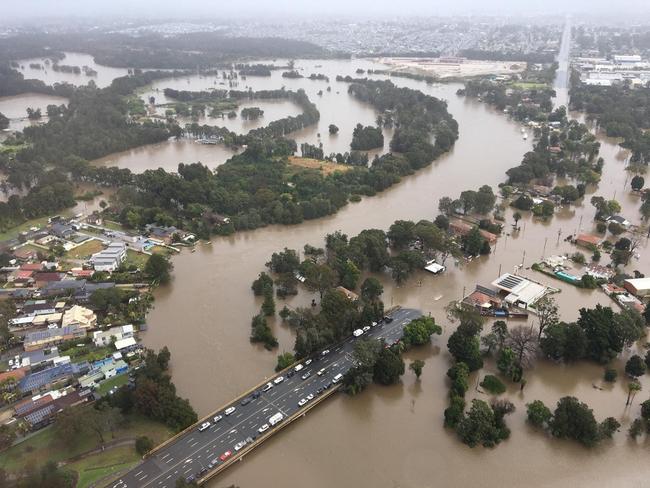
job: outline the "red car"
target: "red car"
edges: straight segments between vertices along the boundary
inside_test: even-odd
[[[230,457],[232,453],[229,449],[228,451],[224,452],[220,457],[220,460],[223,461],[224,461]]]

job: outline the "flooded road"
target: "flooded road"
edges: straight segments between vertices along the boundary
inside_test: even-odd
[[[443,336],[434,337],[432,345],[407,354],[406,361],[419,358],[427,362],[420,382],[408,371],[399,386],[372,387],[354,398],[339,395],[283,431],[208,486],[254,488],[268,485],[321,488],[363,486],[386,488],[531,486],[536,487],[646,487],[649,469],[646,448],[632,444],[622,431],[596,450],[586,450],[571,443],[553,440],[530,430],[525,423],[525,404],[539,398],[552,407],[561,396],[574,395],[591,406],[599,420],[610,415],[620,420],[626,431],[630,419],[638,415],[639,403],[648,397],[648,381],[629,412],[625,407],[625,380],[600,390],[603,367],[584,363],[566,366],[540,361],[526,375],[528,383],[522,394],[514,387],[506,394],[518,410],[506,420],[512,431],[511,438],[493,450],[466,447],[441,425],[447,401],[446,371],[450,365],[445,343],[454,326],[445,318],[444,306],[478,284],[488,285],[501,272],[510,271],[523,262],[525,268],[543,256],[577,250],[563,238],[580,230],[591,230],[594,211],[587,198],[584,204],[560,210],[552,220],[543,224],[525,214],[518,235],[502,236],[492,254],[457,268],[448,261],[449,271],[439,277],[420,273],[399,288],[383,276],[385,305],[399,304],[431,313],[444,328]],[[451,152],[413,176],[377,196],[347,206],[336,215],[290,227],[273,226],[224,238],[214,238],[211,245],[199,245],[196,253],[184,252],[174,258],[174,283],[156,291],[156,304],[149,317],[149,330],[142,336],[146,346],[156,349],[168,344],[172,353],[173,378],[180,395],[188,397],[201,416],[272,373],[278,352],[293,350],[293,333],[278,320],[272,326],[281,346],[272,353],[249,343],[250,321],[261,305],[249,287],[272,253],[284,247],[299,249],[306,243],[322,246],[325,234],[339,230],[352,236],[365,228],[387,228],[395,219],[433,219],[440,196],[457,196],[461,190],[504,182],[506,169],[517,165],[532,143],[522,140],[518,125],[483,104],[455,96],[458,85],[430,85],[397,77],[394,82],[446,99],[460,127],[460,138]],[[297,141],[318,142],[318,132],[326,153],[348,147],[355,123],[374,123],[374,110],[355,101],[346,94],[346,85],[331,81],[332,92],[316,93],[327,86],[326,82],[282,79],[275,72],[273,78],[245,80],[254,89],[304,87],[321,112],[321,123],[300,133]],[[614,141],[602,140],[601,154],[607,161],[600,186],[589,191],[611,197],[614,193],[624,208],[622,214],[637,224],[639,202],[625,190],[624,154]],[[580,290],[524,268],[523,274],[563,290],[556,296],[564,320],[575,319],[579,306],[613,305],[601,291]],[[298,61],[305,73],[349,74],[370,64],[363,61]],[[201,150],[202,162],[210,161],[207,153],[220,148],[183,141],[190,151]],[[308,304],[313,296],[302,289],[300,295],[285,301],[289,308]],[[154,155],[146,150],[128,164],[145,169]],[[179,85],[193,90],[206,89],[213,80],[196,81]],[[643,244],[641,261],[633,264],[647,270],[647,243]],[[342,129],[336,138],[330,138],[326,127],[333,122]],[[480,374],[496,371],[490,364]],[[512,222],[512,212],[508,209],[506,222]],[[167,162],[180,155],[170,152]],[[161,80],[157,88],[171,87]],[[481,395],[470,388],[469,397]],[[277,310],[286,303],[278,299]]]

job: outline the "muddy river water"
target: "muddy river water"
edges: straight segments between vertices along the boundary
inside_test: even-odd
[[[467,448],[442,426],[443,411],[447,403],[446,371],[450,365],[445,343],[454,326],[445,318],[444,306],[478,284],[489,284],[500,272],[510,271],[523,262],[525,268],[543,256],[577,250],[563,240],[567,235],[592,230],[594,211],[588,200],[593,193],[620,200],[625,217],[638,224],[638,198],[630,194],[623,168],[626,157],[614,141],[602,139],[601,154],[606,161],[602,182],[588,194],[584,204],[560,209],[550,222],[542,223],[525,214],[519,234],[501,237],[492,255],[457,267],[450,263],[448,272],[440,276],[419,274],[400,287],[384,277],[384,303],[418,308],[444,325],[443,335],[434,337],[431,345],[407,354],[406,361],[420,357],[427,362],[420,382],[408,371],[400,384],[390,387],[371,387],[356,397],[339,395],[283,431],[209,485],[213,487],[235,484],[244,488],[268,486],[332,488],[337,487],[501,487],[505,486],[608,487],[648,486],[647,447],[631,442],[623,431],[595,450],[586,450],[571,443],[553,440],[533,431],[525,424],[525,404],[539,398],[552,407],[561,396],[574,395],[592,406],[598,419],[613,415],[622,422],[624,431],[639,411],[638,403],[649,397],[650,385],[647,381],[631,409],[625,409],[625,380],[600,390],[603,368],[587,363],[565,366],[540,360],[527,375],[528,382],[523,394],[514,386],[506,395],[518,408],[507,420],[512,430],[511,438],[495,449]],[[306,243],[322,246],[325,234],[339,230],[352,236],[365,228],[387,228],[395,219],[433,219],[440,196],[457,196],[461,190],[502,183],[507,169],[517,164],[532,142],[522,140],[519,126],[483,104],[454,95],[459,85],[432,85],[395,77],[394,83],[415,88],[448,101],[449,109],[460,125],[460,137],[452,151],[415,175],[379,195],[345,207],[336,215],[290,227],[272,226],[199,245],[195,253],[184,252],[174,258],[174,283],[158,290],[143,339],[146,346],[156,349],[168,344],[172,353],[173,378],[180,394],[188,398],[202,416],[272,373],[278,352],[293,350],[293,332],[278,320],[272,326],[281,346],[272,353],[249,343],[250,321],[261,305],[249,287],[272,253],[284,247],[299,249]],[[325,73],[332,81],[285,80],[276,71],[271,78],[249,78],[239,83],[254,89],[304,88],[322,113],[319,124],[294,135],[298,142],[322,143],[326,153],[347,150],[355,123],[372,124],[377,114],[371,108],[348,97],[345,84],[333,81],[335,76],[371,66],[368,61],[297,61],[304,74]],[[165,143],[108,157],[116,164],[136,170],[200,160],[215,167],[229,157],[222,148],[185,141]],[[523,274],[562,289],[556,297],[564,320],[575,319],[579,307],[601,303],[614,306],[602,292],[580,290],[524,268]],[[160,93],[164,87],[198,90],[215,86],[215,78],[197,76],[157,82],[143,97]],[[302,290],[300,295],[286,301],[289,308],[308,304],[312,295]],[[647,242],[629,269],[647,269]],[[338,136],[330,137],[326,128],[332,122],[341,128]],[[470,396],[486,397],[470,388]],[[495,369],[489,365],[480,373]],[[506,221],[512,222],[510,209]]]

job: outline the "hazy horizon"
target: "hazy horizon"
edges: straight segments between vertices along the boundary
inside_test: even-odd
[[[423,16],[468,15],[494,15],[503,16],[576,14],[597,15],[612,11],[612,4],[603,0],[526,0],[490,0],[486,1],[466,0],[443,1],[435,0],[403,0],[399,2],[384,0],[364,0],[353,2],[342,0],[331,0],[319,3],[296,0],[241,0],[235,4],[206,0],[186,0],[180,3],[167,0],[27,0],[23,2],[12,2],[3,6],[3,18],[8,21],[32,18],[105,17],[128,19],[133,18],[158,20],[162,18],[183,20],[198,19],[215,21],[230,18],[249,18],[261,20],[260,16],[273,20],[289,16],[339,16],[354,15],[366,18],[391,16],[404,17],[416,15]],[[621,0],[615,5],[616,15],[648,16],[647,0]]]

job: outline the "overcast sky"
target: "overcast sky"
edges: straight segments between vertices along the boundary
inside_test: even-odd
[[[298,15],[302,16],[316,14],[377,16],[398,15],[493,14],[498,15],[551,14],[588,12],[598,14],[609,12],[616,14],[628,13],[647,16],[650,12],[650,0],[435,0],[17,0],[2,0],[1,12],[4,18],[90,16],[140,17],[145,16],[158,18],[165,17],[215,19],[236,16]]]

